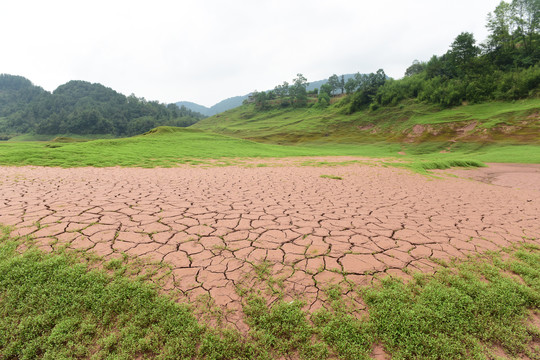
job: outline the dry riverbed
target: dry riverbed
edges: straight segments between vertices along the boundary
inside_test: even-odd
[[[536,165],[510,165],[494,164],[482,169],[436,171],[437,177],[416,174],[408,170],[380,166],[375,161],[332,166],[299,166],[290,162],[274,160],[270,166],[150,169],[130,168],[88,168],[0,167],[0,224],[15,226],[12,235],[31,235],[45,252],[64,245],[74,249],[91,251],[108,259],[126,254],[168,264],[172,267],[172,275],[163,287],[165,291],[179,290],[184,298],[193,301],[205,295],[223,309],[227,321],[243,330],[236,311],[241,308],[238,285],[259,286],[252,280],[263,265],[265,273],[278,279],[286,298],[301,297],[312,311],[318,308],[325,302],[324,289],[331,284],[368,284],[375,278],[386,275],[408,277],[411,271],[432,272],[440,261],[501,248],[525,241],[540,244],[540,167]]]

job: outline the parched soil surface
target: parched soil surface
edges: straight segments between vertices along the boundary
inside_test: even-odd
[[[117,257],[123,253],[171,264],[173,275],[164,290],[180,290],[190,302],[207,293],[223,309],[236,310],[241,307],[237,287],[255,274],[258,265],[267,261],[266,271],[283,280],[282,284],[286,297],[301,296],[312,310],[320,307],[324,299],[324,288],[333,283],[366,284],[378,275],[406,276],[409,271],[431,272],[437,266],[433,259],[443,260],[501,248],[525,241],[540,243],[540,168],[523,166],[513,176],[494,165],[486,169],[446,171],[437,178],[413,173],[407,170],[362,164],[327,167],[294,166],[285,161],[282,166],[149,169],[131,168],[78,168],[0,167],[0,223],[15,226],[14,235],[31,235],[45,251],[66,243],[72,248],[92,251],[107,258]],[[226,320],[238,326],[242,323],[231,313]],[[339,176],[343,179],[321,178],[321,175]],[[447,176],[448,171],[460,177]]]
[[[445,172],[451,173],[460,177],[467,178],[487,183],[504,187],[540,191],[540,164],[511,164],[489,163],[487,167],[470,169],[453,169]]]

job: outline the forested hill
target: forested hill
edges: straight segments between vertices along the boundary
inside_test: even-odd
[[[24,77],[5,74],[0,74],[0,133],[4,138],[14,134],[34,133],[39,134],[109,134],[120,136],[140,134],[160,125],[181,126],[190,126],[205,116],[174,104],[165,105],[155,101],[148,101],[143,98],[138,98],[133,95],[126,96],[100,84],[94,84],[83,81],[72,81],[60,86],[51,93],[44,90],[40,87],[34,85]]]

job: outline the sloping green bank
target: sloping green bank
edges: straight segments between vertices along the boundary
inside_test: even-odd
[[[383,107],[375,111],[365,110],[349,115],[345,114],[345,106],[338,103],[326,109],[308,108],[295,109],[291,108],[257,111],[253,105],[245,105],[202,120],[191,127],[257,141],[286,144],[313,143],[370,143],[383,141],[404,143],[441,142],[465,142],[482,143],[497,142],[517,144],[540,144],[540,99],[533,99],[510,102],[498,102],[461,106],[449,109],[442,109],[436,106],[407,100],[400,105]]]
[[[187,163],[192,164],[208,163],[213,159],[221,159],[222,164],[230,163],[234,158],[310,156],[353,156],[383,158],[398,158],[408,163],[431,161],[446,163],[460,161],[540,163],[540,146],[531,144],[517,145],[512,144],[432,142],[404,144],[392,142],[354,143],[327,143],[296,145],[286,145],[266,144],[198,130],[165,127],[148,134],[130,138],[76,142],[8,142],[0,143],[0,165],[17,166],[25,165],[71,167],[91,166],[98,167],[118,166],[133,167],[169,167]]]

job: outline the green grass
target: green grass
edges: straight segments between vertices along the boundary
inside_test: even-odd
[[[504,261],[495,254],[490,261],[485,261],[475,264],[473,260],[442,271],[434,277],[424,277],[419,275],[414,282],[407,284],[394,280],[386,280],[379,289],[367,289],[364,298],[370,310],[370,318],[374,319],[374,325],[378,334],[382,334],[381,339],[400,358],[484,358],[483,354],[486,348],[493,344],[501,345],[508,354],[515,356],[526,353],[538,359],[540,348],[528,349],[527,344],[534,340],[538,342],[540,329],[526,326],[525,321],[529,314],[526,309],[534,309],[538,311],[540,305],[539,288],[540,274],[539,270],[540,258],[537,247],[531,252],[523,248],[515,252],[510,260]],[[505,271],[515,275],[521,275],[525,285],[519,282]],[[528,280],[523,276],[530,273]],[[515,268],[525,267],[520,271]]]
[[[530,99],[526,100],[511,102],[493,102],[463,106],[436,112],[429,114],[415,114],[409,118],[409,122],[421,124],[430,124],[445,123],[457,121],[478,121],[483,127],[490,128],[506,121],[511,121],[518,117],[525,117],[532,112],[538,111],[540,107],[540,99]]]
[[[110,134],[86,134],[88,135],[69,134],[49,135],[43,134],[23,134],[11,137],[8,141],[12,142],[29,141],[52,141],[58,137],[65,138],[69,138],[78,140],[82,140],[103,139],[115,138],[115,136]]]
[[[484,162],[509,162],[540,163],[540,146],[528,145],[460,143],[454,144],[432,142],[420,144],[403,144],[383,142],[362,144],[322,143],[321,144],[287,145],[266,144],[192,129],[176,128],[158,128],[156,132],[130,138],[88,141],[82,142],[0,142],[0,165],[20,166],[25,165],[71,167],[93,166],[98,167],[116,166],[133,167],[169,167],[181,164],[193,164],[210,163],[212,159],[221,159],[225,163],[236,158],[310,156],[353,156],[383,158],[398,158],[414,167],[417,162],[434,162],[450,164]],[[451,145],[451,153],[440,153]],[[398,155],[400,151],[405,151],[407,155]]]
[[[500,162],[540,163],[540,122],[538,118],[540,99],[529,99],[513,102],[497,102],[464,106],[442,110],[434,106],[410,101],[394,107],[385,107],[375,111],[363,111],[350,115],[344,115],[344,105],[338,103],[326,109],[307,108],[299,109],[276,109],[260,112],[251,105],[242,106],[203,120],[189,128],[160,127],[140,136],[118,139],[105,139],[81,142],[81,137],[24,135],[10,140],[54,140],[50,142],[22,141],[0,142],[0,165],[29,165],[71,167],[87,166],[104,167],[108,166],[169,167],[187,163],[194,164],[208,163],[209,159],[222,159],[225,165],[231,158],[262,157],[319,156],[354,156],[384,158],[397,158],[410,164],[414,170],[435,164]],[[461,129],[475,122],[475,128],[466,133]],[[422,131],[416,134],[412,130],[415,125],[422,126]]]
[[[441,110],[437,106],[409,101],[397,106],[381,108],[375,111],[364,110],[347,116],[343,110],[347,107],[338,103],[326,109],[307,108],[297,109],[275,109],[267,111],[257,111],[252,104],[236,108],[203,120],[191,127],[264,142],[286,144],[311,143],[370,143],[383,141],[398,142],[410,142],[409,134],[414,125],[423,125],[426,129],[425,134],[412,137],[415,142],[431,141],[447,142],[459,137],[463,140],[483,143],[491,141],[540,144],[540,125],[537,114],[540,110],[540,100],[535,98],[512,102],[494,102],[463,106]],[[463,138],[460,129],[473,122],[477,122],[477,127]],[[503,126],[515,126],[513,130],[505,130]]]
[[[82,261],[86,254],[59,250],[48,255],[33,248],[29,239],[13,238],[4,229],[0,238],[0,358],[11,359],[65,359],[78,358],[111,359],[153,358],[164,359],[269,359],[290,356],[302,359],[368,359],[375,343],[380,343],[393,358],[438,359],[487,359],[493,347],[498,346],[511,356],[527,355],[532,359],[539,359],[540,330],[526,321],[531,311],[540,315],[540,249],[530,245],[507,249],[504,257],[494,253],[448,265],[433,276],[419,274],[406,284],[396,279],[385,279],[379,285],[356,289],[367,305],[367,316],[359,319],[349,315],[349,306],[338,288],[326,289],[327,307],[312,314],[303,309],[302,301],[277,301],[270,305],[253,289],[243,292],[243,314],[251,329],[246,336],[235,331],[208,326],[197,321],[190,307],[173,302],[168,296],[158,294],[158,288],[144,281],[126,277],[114,269],[121,267],[121,260],[110,262],[101,270]],[[31,247],[21,254],[17,250],[21,244]]]
[[[171,166],[202,159],[228,158],[243,157],[299,156],[312,154],[313,150],[291,147],[284,147],[276,145],[261,144],[250,141],[195,130],[179,128],[161,128],[156,132],[131,138],[89,141],[82,143],[54,143],[52,147],[50,143],[0,143],[0,165],[35,165],[68,167],[89,166],[103,167],[108,166],[138,166],[142,167]]]
[[[204,333],[204,328],[197,322],[192,313],[186,306],[178,305],[164,297],[158,296],[156,291],[146,284],[135,282],[122,277],[111,277],[100,271],[89,271],[85,265],[76,263],[74,259],[64,254],[56,255],[46,255],[36,250],[27,251],[24,255],[15,255],[16,242],[7,241],[0,247],[0,286],[1,292],[0,323],[0,357],[25,359],[42,358],[46,359],[87,357],[128,359],[146,353],[162,354],[162,358],[190,358],[197,354],[197,347]]]
[[[339,176],[331,175],[320,175],[321,178],[324,178],[338,180],[342,180],[343,178]]]

